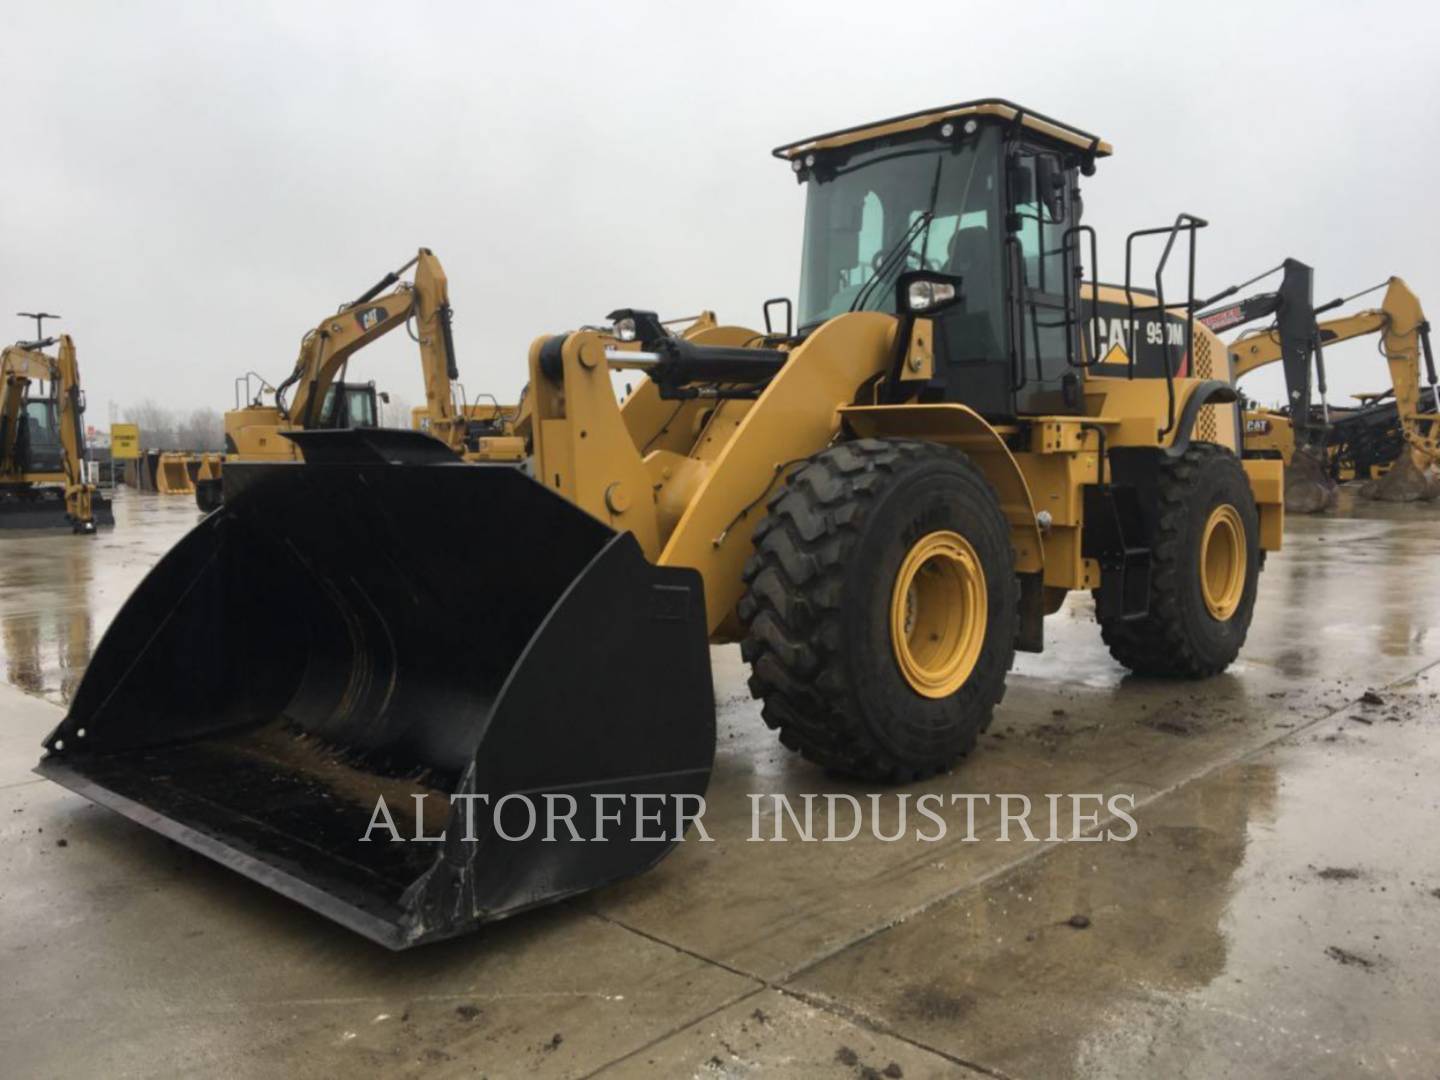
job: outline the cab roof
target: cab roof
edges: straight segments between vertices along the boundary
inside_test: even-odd
[[[1090,152],[1097,157],[1110,156],[1113,147],[1097,136],[1012,102],[998,98],[988,98],[934,108],[826,133],[777,147],[771,153],[782,160],[792,160],[807,152],[837,148],[916,130],[957,117],[993,118],[1019,124],[1043,136]]]

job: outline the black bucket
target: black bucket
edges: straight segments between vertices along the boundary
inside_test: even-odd
[[[63,722],[48,738],[38,772],[395,949],[439,938],[644,871],[672,849],[684,818],[698,811],[713,761],[714,715],[701,579],[694,570],[652,566],[629,533],[620,535],[511,466],[462,464],[440,443],[420,433],[358,430],[299,434],[306,463],[226,464],[226,500],[163,558],[122,608],[97,649]]]

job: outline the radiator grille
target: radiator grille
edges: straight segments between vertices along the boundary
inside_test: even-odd
[[[1194,340],[1194,361],[1192,374],[1197,378],[1208,379],[1213,377],[1213,366],[1210,339],[1207,334],[1196,332]],[[1194,436],[1197,440],[1207,442],[1218,442],[1218,422],[1216,414],[1217,405],[1206,405],[1199,410]]]

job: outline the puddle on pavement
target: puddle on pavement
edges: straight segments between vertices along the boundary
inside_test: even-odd
[[[798,978],[800,989],[851,1002],[886,1029],[1006,1074],[1083,1076],[1348,1075],[1375,1069],[1408,1074],[1438,1059],[1440,1040],[1429,1013],[1440,968],[1440,850],[1433,844],[1433,814],[1415,811],[1433,804],[1433,777],[1440,768],[1440,676],[1431,672],[1406,691],[1317,724],[1249,761],[1226,766],[1136,810],[1140,836],[1128,843],[1069,844],[935,907]]]
[[[115,526],[91,536],[78,536],[62,531],[0,533],[0,656],[5,682],[60,706],[67,704],[105,627],[150,567],[200,518],[190,497],[145,494],[121,488],[114,493]]]

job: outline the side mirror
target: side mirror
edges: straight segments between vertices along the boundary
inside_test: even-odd
[[[391,399],[389,393],[383,391],[379,393],[379,398],[382,403],[388,405]]]
[[[963,303],[962,277],[926,270],[916,270],[901,274],[897,280],[897,310],[906,314],[928,316]]]
[[[1058,222],[1063,219],[1066,176],[1058,157],[1048,154],[1036,156],[1036,181],[1038,189],[1038,200],[1044,207],[1051,222]]]

